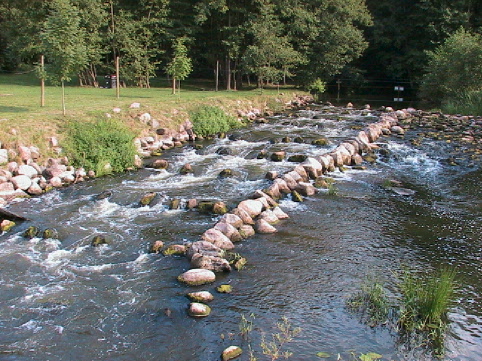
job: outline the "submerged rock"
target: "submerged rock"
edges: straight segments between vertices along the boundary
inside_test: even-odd
[[[216,288],[217,292],[222,293],[231,293],[232,291],[232,286],[227,284],[222,284],[224,285],[221,285]]]
[[[164,246],[164,242],[163,242],[159,240],[157,241],[155,241],[151,246],[149,250],[150,253],[156,253],[156,254],[161,252],[161,251]]]
[[[53,229],[49,228],[51,229],[46,229],[43,231],[42,238],[47,239],[56,239],[58,238],[58,234],[57,230]]]
[[[141,206],[146,206],[151,204],[157,195],[157,193],[153,192],[151,192],[146,194],[141,198],[140,203]]]
[[[164,256],[169,256],[176,255],[181,256],[185,254],[186,252],[186,246],[182,245],[171,245],[162,251],[162,252]]]
[[[29,226],[25,231],[23,234],[24,237],[29,238],[31,239],[36,237],[38,235],[39,231],[39,230],[37,227],[33,226]]]
[[[399,195],[406,196],[410,196],[415,194],[417,192],[414,190],[405,188],[397,187],[391,187],[390,189],[395,193]]]
[[[98,236],[94,236],[91,242],[91,246],[96,247],[97,247],[101,245],[110,243],[106,240],[106,238],[105,237],[97,235]]]

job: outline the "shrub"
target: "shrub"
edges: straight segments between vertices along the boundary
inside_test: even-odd
[[[125,125],[114,119],[104,119],[91,122],[70,121],[66,123],[66,130],[67,138],[65,142],[65,147],[66,153],[73,163],[74,166],[83,167],[87,170],[94,170],[98,176],[104,175],[111,172],[120,172],[133,165],[136,151],[133,141],[135,136]]]
[[[191,120],[193,124],[193,129],[196,134],[203,137],[225,132],[233,128],[240,126],[240,123],[234,117],[227,115],[221,108],[214,106],[200,106],[197,110],[190,113]]]
[[[321,80],[322,79],[318,78],[312,82],[308,87],[309,92],[314,96],[317,101],[319,101],[322,94],[325,92],[326,88],[326,82],[321,81]]]
[[[423,78],[420,90],[421,96],[440,104],[446,101],[453,100],[467,92],[480,91],[482,82],[482,48],[480,45],[482,41],[482,35],[478,34],[473,34],[462,29],[460,29],[446,39],[444,43],[439,46],[432,52],[428,52],[429,60],[426,73]]]

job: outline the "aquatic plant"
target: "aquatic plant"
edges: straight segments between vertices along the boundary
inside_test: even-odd
[[[252,312],[250,315],[246,317],[245,314],[241,314],[241,319],[238,326],[241,335],[245,340],[249,339],[249,334],[253,329],[253,322],[255,318],[255,316]]]
[[[290,342],[301,332],[301,328],[297,327],[293,328],[290,322],[287,317],[282,317],[282,321],[277,323],[277,328],[279,332],[271,334],[271,339],[268,341],[265,335],[262,336],[262,340],[260,345],[262,349],[264,355],[267,355],[270,359],[272,361],[276,360],[282,357],[286,359],[292,356],[292,352],[283,350],[283,348],[286,344]]]
[[[454,290],[455,270],[452,268],[443,268],[436,274],[430,274],[423,277],[416,277],[413,273],[406,270],[403,272],[400,287],[402,295],[402,305],[400,313],[399,322],[400,327],[408,331],[417,330],[430,330],[443,328],[447,321],[446,316],[450,304],[453,300]]]
[[[385,290],[381,284],[375,281],[376,282],[367,282],[361,286],[361,290],[352,296],[347,301],[347,307],[351,310],[360,313],[363,319],[372,326],[385,322],[389,314],[390,306]]]

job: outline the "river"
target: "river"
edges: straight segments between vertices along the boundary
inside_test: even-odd
[[[409,142],[410,130],[406,137],[382,137],[378,141],[384,155],[364,170],[337,171],[330,174],[335,180],[336,195],[323,190],[299,204],[286,197],[279,205],[291,217],[275,225],[279,232],[269,235],[257,235],[237,244],[236,251],[249,260],[244,269],[219,276],[213,285],[188,288],[175,279],[190,266],[184,257],[167,257],[146,252],[154,241],[161,240],[168,245],[194,241],[217,221],[217,217],[186,209],[169,210],[170,199],[222,200],[231,207],[270,183],[263,177],[268,170],[283,172],[293,169],[295,163],[256,159],[260,151],[286,150],[288,154],[318,155],[332,149],[342,140],[355,136],[361,127],[378,119],[370,113],[319,109],[301,111],[292,116],[273,117],[268,124],[257,124],[235,131],[233,137],[204,142],[201,150],[188,145],[165,152],[162,157],[171,163],[167,170],[144,169],[134,172],[92,180],[12,204],[8,209],[30,218],[0,238],[0,360],[116,360],[209,361],[219,360],[222,350],[234,343],[246,350],[239,360],[248,360],[249,344],[258,360],[268,360],[259,347],[262,337],[269,339],[281,318],[286,316],[292,326],[301,328],[300,334],[284,348],[294,353],[289,360],[320,360],[317,352],[326,352],[331,360],[350,360],[364,353],[375,352],[383,356],[383,360],[436,360],[435,356],[423,345],[415,347],[404,342],[390,326],[369,327],[347,308],[347,299],[358,291],[366,279],[375,279],[384,285],[392,300],[396,300],[398,275],[405,268],[421,272],[451,265],[457,269],[456,302],[450,307],[445,360],[478,361],[482,356],[482,288],[480,227],[482,215],[481,171],[477,163],[452,166],[446,163],[448,143],[427,139],[417,148]],[[187,315],[187,291],[210,290],[215,296],[210,317],[195,320]],[[32,224],[40,229],[56,228],[59,239],[23,238],[22,232]],[[404,187],[417,191],[413,196],[401,196],[383,186],[390,179],[401,181]],[[254,322],[249,340],[244,340],[238,332],[242,314]],[[159,193],[156,205],[139,207],[139,200],[146,192]],[[94,235],[104,235],[110,242],[108,246],[94,247],[89,245]],[[321,136],[329,137],[331,144],[324,147],[313,146],[310,141]],[[227,283],[234,287],[231,294],[217,294],[215,287]],[[179,169],[187,162],[193,166],[194,174],[180,175]],[[227,168],[235,170],[232,178],[218,178],[220,171]],[[94,197],[105,190],[112,190],[111,198],[98,200]],[[303,143],[279,142],[284,137],[305,139]]]

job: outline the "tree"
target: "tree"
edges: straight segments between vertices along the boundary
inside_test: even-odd
[[[80,26],[80,19],[78,9],[68,0],[53,0],[51,4],[51,10],[44,24],[43,30],[41,34],[42,47],[47,57],[48,65],[47,73],[52,80],[61,83],[62,89],[62,105],[63,113],[65,116],[65,82],[71,80],[71,76],[85,68],[87,63],[85,41],[85,33]]]
[[[121,78],[128,82],[133,83],[140,87],[150,87],[150,80],[155,74],[157,67],[160,62],[160,55],[164,53],[161,45],[166,39],[167,26],[168,0],[117,1],[111,0],[109,4],[110,19],[109,36],[113,51],[113,58],[120,56],[122,60]]]
[[[275,9],[274,5],[268,0],[259,0],[259,13],[252,18],[248,26],[249,28],[248,33],[252,38],[252,44],[248,46],[244,55],[243,60],[244,65],[247,70],[257,75],[258,81],[258,85],[261,89],[264,81],[279,82],[294,67],[302,62],[302,58],[300,54],[294,50],[287,36],[283,34],[283,25],[278,18],[274,15]]]
[[[424,75],[420,91],[422,96],[437,103],[455,99],[471,92],[482,90],[482,35],[469,32],[461,28],[453,34],[442,44],[433,51],[426,52],[428,57],[427,73]]]
[[[192,63],[191,59],[187,56],[188,50],[184,43],[186,42],[186,38],[182,37],[175,40],[173,47],[173,56],[169,64],[167,65],[166,70],[167,74],[172,77],[172,93],[175,94],[176,92],[176,84],[177,80],[185,80],[192,70]]]

